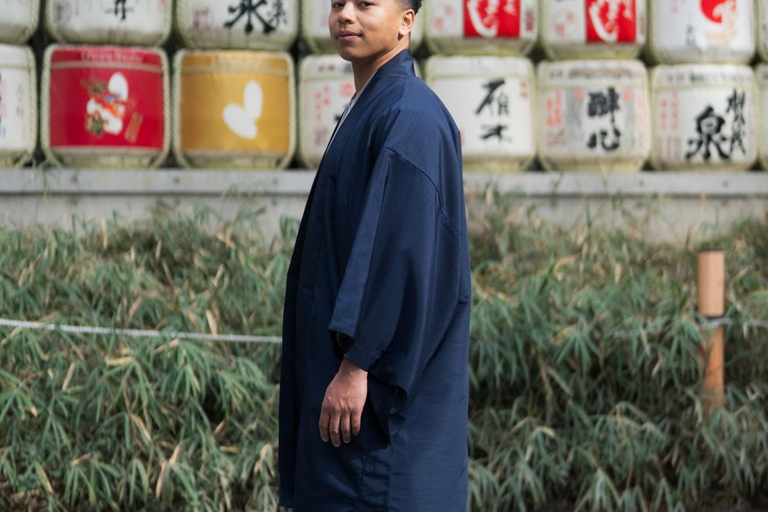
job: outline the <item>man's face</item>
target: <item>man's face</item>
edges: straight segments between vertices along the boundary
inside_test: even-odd
[[[347,61],[366,60],[385,53],[397,45],[401,35],[407,38],[412,22],[409,23],[408,13],[413,11],[405,8],[401,0],[331,0],[331,9],[329,17],[329,28],[331,38],[339,55]]]

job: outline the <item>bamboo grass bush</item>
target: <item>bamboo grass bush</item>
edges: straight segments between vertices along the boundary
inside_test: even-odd
[[[492,187],[470,205],[473,288],[470,425],[470,510],[480,512],[549,509],[596,511],[689,511],[704,505],[759,501],[768,484],[768,352],[764,348],[768,333],[740,325],[746,319],[768,319],[768,220],[740,222],[720,243],[726,249],[728,318],[735,323],[726,327],[726,406],[707,418],[702,409],[700,348],[706,336],[695,308],[696,249],[643,242],[630,218],[629,230],[609,230],[591,223],[579,230],[562,230],[536,218]],[[279,344],[204,343],[191,341],[0,328],[0,510],[49,511],[276,511]],[[258,215],[244,214],[211,234],[199,228],[215,214],[199,208],[189,217],[157,211],[147,223],[137,224],[114,218],[97,225],[75,222],[69,230],[43,228],[21,231],[0,227],[0,318],[128,328],[279,336],[285,278],[298,219],[284,221],[280,237],[268,246],[258,236]],[[629,216],[618,202],[610,214]]]

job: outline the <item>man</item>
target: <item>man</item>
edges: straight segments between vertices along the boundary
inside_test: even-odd
[[[459,133],[449,113],[434,93],[415,74],[408,41],[421,0],[332,0],[329,31],[339,55],[352,63],[357,91],[335,131],[312,184],[288,270],[284,313],[279,415],[279,505],[300,512],[465,512],[468,486],[468,360],[471,283]]]

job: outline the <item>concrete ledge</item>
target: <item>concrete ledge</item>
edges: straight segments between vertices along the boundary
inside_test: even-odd
[[[145,218],[151,210],[160,206],[182,211],[191,209],[194,203],[208,206],[223,218],[232,218],[244,209],[259,212],[259,228],[266,239],[276,235],[283,223],[283,217],[301,218],[315,174],[315,170],[249,171],[169,169],[135,170],[11,169],[0,171],[0,223],[22,228],[38,224],[49,224],[69,227],[74,216],[87,220],[96,220],[117,214],[128,219]],[[687,241],[710,236],[725,229],[736,219],[752,216],[764,217],[768,208],[768,172],[648,172],[624,174],[534,172],[505,174],[467,172],[464,177],[468,208],[485,206],[480,194],[488,184],[497,184],[500,190],[510,194],[520,209],[568,228],[584,224],[587,220],[617,227],[628,223],[627,216],[644,219],[641,228],[633,221],[633,228],[650,240]]]
[[[87,170],[65,169],[57,170],[12,169],[1,170],[0,195],[72,194],[167,195],[200,195],[207,196],[227,194],[236,195],[266,194],[275,196],[308,194],[315,174],[315,170],[253,171],[167,169],[150,170]],[[660,194],[671,197],[699,197],[703,194],[713,197],[768,196],[768,172],[645,172],[628,174],[572,173],[535,172],[503,174],[487,173],[464,173],[466,191],[478,191],[488,183],[497,183],[501,190],[525,196],[553,196],[607,197],[619,194],[627,196],[644,196],[648,194]]]

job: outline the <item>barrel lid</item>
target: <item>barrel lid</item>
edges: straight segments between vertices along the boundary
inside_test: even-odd
[[[0,44],[0,67],[20,67],[27,68],[28,64],[28,59],[31,55],[26,46],[17,46]]]

